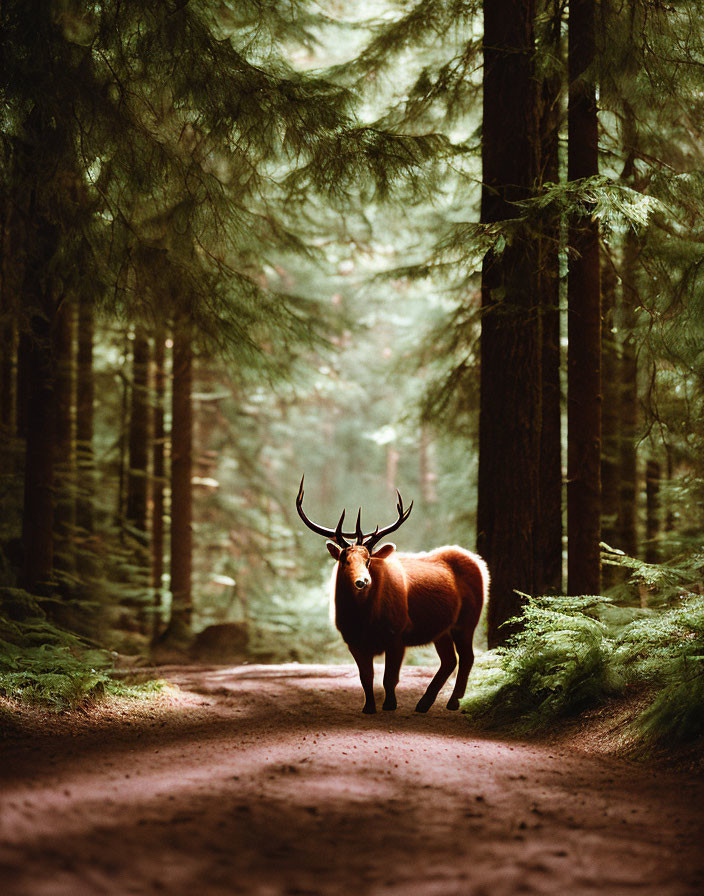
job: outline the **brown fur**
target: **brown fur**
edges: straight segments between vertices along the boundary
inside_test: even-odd
[[[443,547],[422,554],[396,554],[393,545],[384,545],[371,555],[363,545],[353,545],[344,549],[328,541],[328,550],[338,562],[333,576],[335,623],[357,663],[365,696],[364,713],[376,713],[373,685],[373,657],[385,653],[384,694],[383,710],[396,709],[395,691],[406,647],[434,643],[442,664],[415,709],[421,712],[428,710],[459,661],[457,678],[447,709],[457,709],[466,689],[467,679],[474,660],[472,639],[488,590],[489,576],[486,564],[479,556],[456,546]],[[361,589],[354,584],[371,578]]]

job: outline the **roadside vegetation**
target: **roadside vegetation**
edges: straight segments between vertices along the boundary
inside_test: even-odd
[[[463,709],[474,727],[525,734],[548,733],[555,725],[615,699],[633,697],[630,722],[624,728],[630,747],[637,751],[686,743],[704,735],[704,603],[694,578],[701,568],[701,554],[668,564],[653,565],[623,557],[619,563],[632,566],[631,581],[647,599],[648,606],[619,605],[614,599],[600,596],[527,598],[523,628],[511,637],[507,644],[480,656]]]

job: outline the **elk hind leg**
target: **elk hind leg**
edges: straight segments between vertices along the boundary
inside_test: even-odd
[[[440,667],[416,707],[416,712],[427,712],[434,702],[440,690],[447,680],[457,664],[454,645],[450,634],[446,632],[435,641],[435,646],[441,662]]]
[[[395,690],[399,680],[400,670],[405,652],[405,647],[401,642],[390,647],[386,650],[385,661],[385,668],[383,682],[385,693],[385,698],[382,709],[388,711],[394,711],[397,707],[397,702],[395,694]]]
[[[472,634],[468,636],[464,633],[453,632],[453,638],[459,659],[459,667],[455,683],[452,694],[447,704],[447,709],[451,710],[455,710],[459,709],[459,701],[464,696],[466,689],[469,675],[473,666],[474,656],[472,640]]]

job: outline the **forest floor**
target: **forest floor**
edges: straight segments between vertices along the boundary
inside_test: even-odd
[[[515,894],[704,894],[704,779],[694,770],[686,774],[658,764],[639,764],[602,754],[577,728],[558,739],[525,742],[475,735],[461,713],[448,713],[440,699],[426,716],[411,711],[432,673],[428,667],[403,668],[397,713],[361,714],[361,689],[353,666],[246,666],[164,669],[161,674],[176,685],[150,701],[117,700],[80,713],[29,717],[0,743],[0,889],[4,896],[85,896],[89,894],[291,894],[422,894],[426,896],[511,896]]]

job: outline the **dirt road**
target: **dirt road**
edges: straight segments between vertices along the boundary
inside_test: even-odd
[[[402,672],[398,712],[363,716],[357,674],[351,666],[240,667],[169,672],[182,692],[163,698],[158,708],[116,708],[29,740],[14,740],[0,746],[1,821],[0,836],[0,892],[6,896],[86,896],[90,894],[291,894],[420,894],[494,896],[517,894],[704,894],[704,782],[568,749],[475,737],[460,713],[448,713],[440,703],[426,716],[411,712],[432,670],[406,667]]]

